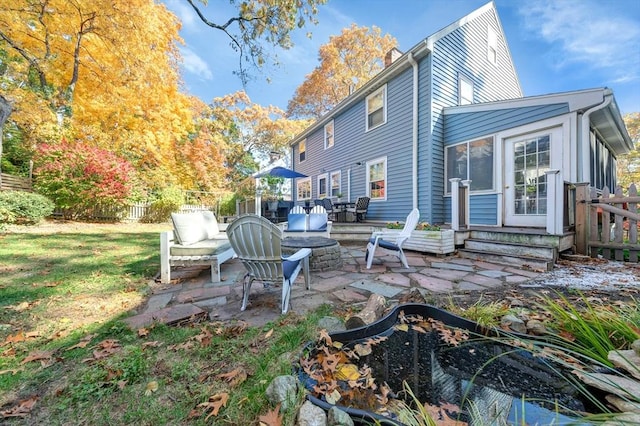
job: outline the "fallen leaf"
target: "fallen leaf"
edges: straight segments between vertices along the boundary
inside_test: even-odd
[[[48,360],[52,358],[53,352],[51,351],[34,351],[29,354],[21,363],[23,365],[29,362],[36,361]]]
[[[145,328],[139,328],[137,331],[138,336],[141,337],[145,337],[149,334],[149,330]]]
[[[367,344],[356,344],[354,347],[354,351],[360,356],[364,356],[368,355],[372,353],[372,349],[371,345]]]
[[[402,331],[407,332],[409,328],[409,325],[407,324],[397,324],[399,325],[395,325],[394,328],[395,329],[399,331]]]
[[[38,399],[37,395],[21,401],[13,407],[7,410],[0,412],[4,418],[11,417],[26,417],[30,413]]]
[[[152,393],[157,391],[158,389],[158,385],[157,381],[152,381],[148,383],[145,390],[145,396],[150,396]]]
[[[25,340],[24,332],[20,331],[14,335],[10,335],[6,338],[4,344],[2,345],[8,344],[21,342]]]
[[[234,387],[246,380],[247,376],[243,369],[237,368],[227,373],[218,374],[215,378],[221,379],[225,381]]]
[[[225,407],[229,397],[228,393],[220,393],[209,397],[209,399],[207,402],[199,404],[198,407],[202,407],[205,408],[205,412],[210,409],[213,410],[209,414],[205,419],[206,422],[211,416],[217,416],[220,408]]]
[[[279,413],[280,405],[279,403],[275,408],[269,411],[265,414],[259,417],[260,425],[263,426],[281,426],[283,418]]]
[[[75,348],[85,348],[90,342],[93,338],[97,336],[97,334],[91,334],[82,338],[77,344],[70,347],[66,349],[67,351],[71,350]]]
[[[342,364],[337,367],[336,372],[336,378],[339,380],[357,380],[360,376],[357,365],[352,364]]]
[[[143,349],[147,347],[158,347],[162,345],[162,342],[158,341],[152,341],[148,342],[144,342],[142,345],[142,346]]]
[[[273,327],[272,329],[271,329],[265,334],[264,339],[265,340],[269,339],[272,335],[274,331]]]

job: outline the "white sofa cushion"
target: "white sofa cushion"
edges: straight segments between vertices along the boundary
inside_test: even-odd
[[[179,243],[183,245],[190,245],[202,240],[208,239],[208,233],[206,229],[205,222],[202,214],[198,213],[172,213],[171,216],[174,228],[175,235]]]
[[[209,211],[202,211],[201,213],[203,218],[205,229],[207,233],[207,239],[212,239],[219,235],[220,233],[217,220],[213,212]]]

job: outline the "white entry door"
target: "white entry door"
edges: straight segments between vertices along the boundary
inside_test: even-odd
[[[504,224],[508,226],[545,227],[548,206],[554,205],[547,197],[548,191],[546,170],[559,169],[562,162],[562,128],[558,127],[507,139],[505,141],[504,151],[505,155],[504,198]]]

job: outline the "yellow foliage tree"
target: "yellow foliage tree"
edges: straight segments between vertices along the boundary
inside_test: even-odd
[[[640,188],[640,112],[636,112],[623,115],[623,119],[635,148],[634,150],[618,159],[617,169],[618,175],[618,184],[626,191],[631,183],[635,183],[636,187]]]
[[[331,37],[328,43],[321,46],[319,52],[320,65],[307,75],[304,82],[297,88],[293,98],[288,103],[287,114],[291,117],[309,117],[318,118],[327,112],[349,95],[350,91],[361,87],[384,68],[384,58],[386,53],[397,46],[397,40],[389,35],[382,36],[381,31],[378,27],[359,27],[353,24],[350,28],[343,29],[340,35]]]
[[[159,168],[170,184],[191,179],[180,175],[176,145],[194,131],[192,109],[197,100],[179,92],[179,21],[163,5],[147,0],[0,0],[0,49],[6,56],[2,79],[7,89],[6,96],[14,108],[11,118],[23,132],[25,143],[33,144],[58,140],[63,136],[84,141],[120,154],[134,163],[149,185],[157,185],[155,174]]]

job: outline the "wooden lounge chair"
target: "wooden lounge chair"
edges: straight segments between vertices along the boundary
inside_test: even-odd
[[[366,248],[365,259],[367,262],[367,269],[370,269],[372,264],[373,259],[377,247],[379,247],[396,252],[398,257],[405,268],[409,268],[405,255],[402,248],[404,242],[408,239],[418,223],[420,214],[418,209],[413,209],[407,217],[403,229],[393,241],[382,238],[382,232],[374,232],[371,237]]]
[[[255,215],[242,215],[226,228],[229,240],[237,256],[241,260],[247,271],[243,279],[242,312],[247,308],[251,285],[254,280],[262,281],[265,286],[282,282],[282,314],[286,314],[289,308],[291,287],[302,269],[307,289],[310,289],[309,260],[311,249],[303,248],[290,256],[283,256],[281,250],[282,232],[280,228],[265,218]]]

